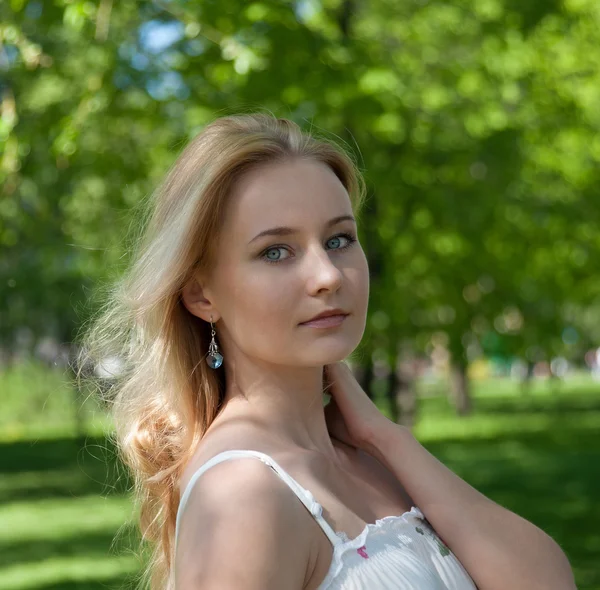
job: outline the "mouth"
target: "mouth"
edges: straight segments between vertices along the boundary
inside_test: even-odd
[[[310,321],[301,323],[300,325],[305,326],[319,328],[331,328],[336,327],[341,325],[349,314],[338,314],[334,315],[331,315],[311,320]]]

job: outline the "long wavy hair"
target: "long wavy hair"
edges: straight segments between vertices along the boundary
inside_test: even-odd
[[[140,546],[144,553],[150,552],[140,576],[140,586],[154,590],[174,590],[172,572],[176,515],[180,499],[178,482],[184,468],[218,411],[226,388],[224,368],[210,369],[205,361],[210,341],[210,324],[191,314],[182,303],[181,294],[184,285],[198,272],[208,277],[215,261],[215,250],[229,194],[237,179],[254,167],[299,158],[310,159],[327,164],[348,191],[354,212],[357,216],[365,199],[365,182],[351,153],[335,141],[306,132],[292,121],[261,113],[225,116],[212,121],[184,149],[150,199],[131,251],[131,261],[123,274],[109,285],[99,309],[80,333],[81,352],[78,367],[106,366],[106,359],[119,359],[119,369],[108,378],[91,377],[109,408],[114,428],[110,436],[133,481],[132,490],[141,537]]]

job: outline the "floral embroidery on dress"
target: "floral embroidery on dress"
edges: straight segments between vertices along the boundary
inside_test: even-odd
[[[366,552],[366,545],[363,545],[363,546],[357,549],[357,551],[361,557],[368,559],[369,557],[367,553]]]
[[[428,529],[427,530],[431,538],[435,541],[442,556],[445,557],[449,555],[450,551],[448,547],[444,541],[437,535]],[[425,535],[425,533],[421,527],[415,527],[415,529],[420,535]],[[432,526],[428,523],[427,523],[430,528]]]

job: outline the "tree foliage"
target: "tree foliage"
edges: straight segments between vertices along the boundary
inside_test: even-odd
[[[0,7],[1,122],[0,281],[0,338],[8,344],[19,327],[67,340],[82,317],[76,313],[94,285],[127,262],[124,235],[135,212],[184,144],[212,118],[228,113],[264,108],[345,142],[358,156],[372,191],[360,231],[371,261],[372,294],[365,352],[394,364],[399,343],[409,343],[417,351],[429,350],[432,334],[443,333],[458,369],[483,352],[524,356],[531,360],[562,354],[575,359],[598,336],[595,319],[600,285],[595,269],[600,247],[598,196],[600,69],[600,5],[594,0],[518,2],[514,0],[408,0],[403,2],[343,0],[115,2],[111,0],[11,0]]]

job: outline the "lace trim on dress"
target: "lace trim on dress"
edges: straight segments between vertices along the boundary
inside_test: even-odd
[[[331,565],[326,576],[319,586],[319,590],[323,590],[332,582],[342,569],[343,565],[343,555],[352,550],[358,550],[365,546],[366,540],[369,534],[384,527],[389,524],[404,521],[408,522],[409,517],[417,518],[421,520],[425,520],[424,515],[418,507],[414,506],[409,510],[400,515],[393,515],[384,517],[375,521],[375,523],[367,523],[361,533],[353,538],[349,538],[345,532],[335,532],[342,542],[334,545]]]

